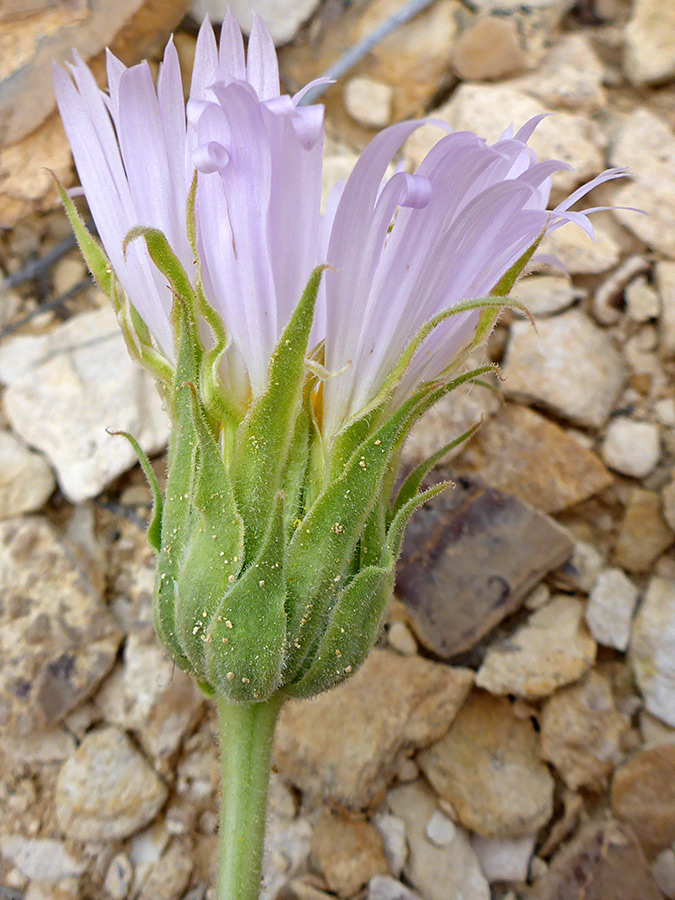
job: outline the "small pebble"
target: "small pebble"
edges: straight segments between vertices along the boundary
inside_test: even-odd
[[[622,474],[636,478],[643,478],[651,472],[658,463],[661,451],[658,425],[654,423],[636,421],[624,416],[618,416],[608,424],[601,452],[603,459],[607,466]]]

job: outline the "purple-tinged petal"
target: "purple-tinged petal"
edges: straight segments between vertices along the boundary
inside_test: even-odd
[[[280,92],[278,64],[274,42],[267,26],[264,21],[257,13],[253,12],[251,30],[248,43],[247,58],[247,80],[252,85],[261,101],[267,100],[279,96]]]
[[[190,100],[205,100],[210,99],[208,89],[218,77],[219,59],[215,36],[210,21],[206,17],[199,30],[196,45],[190,92]]]
[[[235,17],[228,6],[226,5],[224,18],[221,27],[219,50],[219,57],[218,78],[230,78],[241,81],[246,80],[246,69],[243,38],[241,29]]]

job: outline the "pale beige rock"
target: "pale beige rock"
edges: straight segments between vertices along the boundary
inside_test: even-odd
[[[608,568],[601,572],[591,591],[586,612],[586,620],[593,637],[600,645],[613,647],[619,650],[626,650],[629,642],[635,607],[639,590],[620,568]]]
[[[119,853],[112,860],[107,870],[103,886],[113,900],[125,900],[132,882],[133,874],[133,867],[126,853]]]
[[[629,725],[628,720],[617,712],[609,680],[597,672],[591,672],[580,683],[559,690],[545,703],[541,719],[541,745],[543,757],[554,765],[569,788],[575,790],[582,787],[601,791],[606,786],[608,777],[621,755],[620,738]]]
[[[370,128],[384,128],[391,120],[394,91],[390,85],[366,76],[357,76],[349,79],[344,88],[343,97],[346,110],[356,121]]]
[[[125,645],[123,664],[116,668],[93,699],[107,722],[135,732],[148,753],[159,760],[167,760],[175,753],[183,736],[199,715],[204,699],[192,678],[176,668],[164,649],[157,641],[151,626],[133,631],[128,637]]]
[[[180,900],[183,896],[189,882],[194,865],[190,856],[189,847],[183,846],[179,842],[174,841],[153,868],[143,885],[139,900]]]
[[[96,495],[115,478],[137,462],[136,454],[124,439],[107,434],[106,429],[127,431],[135,436],[148,454],[156,453],[164,447],[168,436],[169,424],[153,379],[130,358],[112,308],[78,314],[44,336],[15,336],[0,349],[0,377],[10,384],[5,394],[5,409],[12,429],[31,445],[44,452],[55,468],[60,486],[70,502],[78,502]]]
[[[51,470],[43,457],[29,449],[6,430],[0,430],[0,519],[39,509],[46,501],[54,490],[55,482]]]
[[[675,850],[668,848],[660,853],[653,862],[651,868],[652,876],[660,889],[668,900],[674,900],[675,896]]]
[[[473,679],[471,671],[434,663],[418,657],[403,657],[391,651],[374,649],[360,670],[341,687],[307,701],[288,703],[282,711],[276,737],[275,761],[283,777],[314,797],[323,796],[349,807],[364,808],[382,793],[400,755],[413,748],[427,745],[445,732],[467,695]],[[386,694],[387,704],[381,701]]]
[[[511,326],[509,342],[503,368],[506,395],[543,405],[577,425],[599,427],[606,421],[619,395],[625,381],[625,369],[621,357],[607,336],[581,311],[571,310],[562,315],[539,321],[536,332],[528,322],[516,322]]]
[[[600,274],[606,272],[618,263],[620,258],[620,248],[609,231],[596,221],[594,225],[594,240],[583,230],[573,225],[562,227],[548,236],[542,244],[544,250],[560,259],[570,273],[577,275]]]
[[[127,837],[152,821],[166,799],[167,789],[122,731],[111,727],[90,732],[84,739],[75,755],[64,764],[59,773],[55,795],[56,813],[60,828],[67,836],[84,841],[107,841]]]
[[[450,844],[438,847],[429,840],[426,833],[428,823],[438,808],[436,797],[422,780],[392,789],[387,794],[388,804],[392,811],[405,822],[409,849],[409,856],[404,871],[408,880],[425,900],[447,900],[450,896],[466,900],[490,900],[490,890],[464,829],[456,826],[454,838]]]
[[[368,822],[343,818],[327,810],[322,813],[315,826],[311,842],[311,851],[315,858],[330,890],[341,896],[349,897],[355,894],[375,876],[389,874],[381,837],[377,830]]]
[[[611,796],[612,809],[617,818],[631,826],[637,835],[647,855],[652,856],[669,847],[675,840],[675,745],[663,745],[641,751],[627,763],[616,770],[612,783]]]
[[[74,857],[68,850],[63,842],[54,839],[44,838],[32,839],[17,835],[0,835],[0,854],[11,862],[28,878],[48,882],[55,882],[65,878],[82,875],[86,868],[86,863]]]
[[[113,665],[120,639],[120,635],[97,590],[92,586],[71,547],[64,543],[44,518],[29,517],[10,519],[0,523],[0,596],[4,597],[0,610],[0,657],[12,663],[0,668],[0,719],[3,728],[15,739],[22,739],[55,725],[92,692]]]
[[[672,544],[675,537],[664,518],[659,493],[636,488],[632,492],[621,523],[618,537],[614,550],[613,560],[616,565],[630,572],[646,572],[663,552]]]
[[[520,71],[527,66],[528,56],[520,38],[516,24],[512,19],[493,16],[479,17],[464,30],[452,49],[452,61],[455,72],[463,80],[477,81],[499,79]]]
[[[595,51],[588,36],[582,32],[561,34],[553,44],[544,59],[535,71],[514,80],[512,85],[552,107],[592,112],[605,105],[606,99],[603,83],[605,68]]]
[[[613,479],[598,457],[550,420],[527,408],[508,403],[490,420],[483,425],[464,451],[454,467],[459,471],[468,471],[474,473],[487,483],[548,513],[555,513],[574,505],[601,491],[612,483]]]
[[[6,144],[14,144],[34,130],[55,108],[54,93],[43,88],[51,81],[51,64],[53,60],[62,63],[70,59],[73,49],[77,49],[84,59],[93,58],[108,46],[128,63],[138,61],[154,41],[162,38],[177,24],[187,7],[187,0],[170,0],[161,4],[161,10],[150,0],[119,0],[114,5],[102,0],[87,0],[40,10],[20,16],[4,23],[0,36],[0,131]]]
[[[524,625],[520,626],[510,637],[489,647],[484,661],[477,674],[476,684],[495,694],[513,694],[529,700],[549,696],[556,689],[579,679],[594,664],[596,645],[583,623],[583,605],[569,596],[558,596],[532,614]]]
[[[636,680],[644,698],[647,710],[670,726],[675,726],[675,581],[655,576],[649,583],[648,588],[636,618],[631,641],[629,658]]]
[[[660,300],[661,313],[659,319],[659,338],[661,352],[667,357],[675,356],[675,262],[659,261],[655,267],[655,280]]]
[[[402,465],[412,468],[427,458],[445,444],[460,436],[480,421],[486,422],[501,408],[501,401],[498,392],[474,385],[461,387],[442,399],[416,423],[404,445],[402,456]],[[467,445],[463,444],[448,454],[446,460],[452,459],[463,451]],[[480,362],[476,360],[473,366],[477,366]]]
[[[577,295],[573,285],[567,277],[559,275],[531,275],[518,282],[510,296],[522,303],[535,318],[544,317],[561,312],[573,304]],[[521,316],[525,314],[514,310],[514,314]]]
[[[523,882],[527,880],[529,869],[537,837],[536,833],[517,838],[488,838],[477,835],[472,837],[471,844],[477,856],[484,874],[490,883],[497,882]]]
[[[448,103],[433,112],[433,116],[449,123],[454,130],[472,130],[490,142],[497,140],[506,127],[512,124],[517,128],[533,116],[552,111],[539,101],[525,93],[507,85],[467,84],[459,85]],[[566,192],[604,169],[604,158],[598,147],[600,138],[595,126],[586,116],[568,112],[561,112],[541,122],[528,143],[541,159],[558,159],[570,164],[574,171],[566,171],[556,174],[553,180],[557,189]],[[443,133],[437,128],[425,128],[413,135],[406,145],[406,156],[417,165]]]
[[[545,824],[552,815],[553,779],[539,757],[539,741],[531,720],[515,718],[510,700],[476,692],[467,701],[444,737],[417,756],[420,766],[439,795],[450,802],[460,822],[472,831],[487,837],[518,837],[532,834]]]
[[[644,854],[632,829],[612,819],[601,818],[586,822],[570,842],[555,857],[550,867],[538,881],[531,900],[615,900],[663,900],[652,877]]]
[[[622,224],[654,250],[658,250],[667,257],[675,260],[675,207],[671,201],[675,191],[675,136],[667,123],[645,107],[639,106],[628,116],[619,130],[611,149],[611,164],[627,167],[631,173],[631,179],[620,187],[615,197],[616,208],[614,214]],[[644,211],[645,215],[617,208],[621,206],[634,207]]]
[[[629,79],[636,85],[658,83],[675,78],[675,7],[670,0],[637,0],[633,5],[631,18],[625,30],[625,45],[624,66]]]
[[[644,276],[639,276],[627,285],[624,294],[628,315],[634,321],[642,323],[659,316],[659,298],[657,292],[653,289]]]
[[[350,74],[354,76],[364,75],[391,86],[394,90],[392,119],[397,120],[415,116],[427,108],[441,85],[451,85],[454,80],[451,69],[449,49],[453,46],[458,30],[456,16],[461,7],[459,0],[437,0],[424,10],[376,44]],[[284,82],[299,88],[333,65],[344,52],[372,33],[381,23],[400,10],[399,0],[372,0],[366,4],[353,4],[336,16],[332,10],[324,5],[324,16],[316,16],[317,27],[308,29],[281,53],[280,65]],[[341,103],[341,84],[324,94],[329,117],[337,127],[345,127],[348,132],[354,128]]]
[[[673,480],[663,488],[661,493],[664,517],[669,527],[675,532],[675,477]]]
[[[626,416],[617,416],[611,420],[607,428],[601,451],[603,459],[608,467],[622,474],[635,478],[644,478],[656,467],[661,453],[659,427],[656,423],[637,421]]]

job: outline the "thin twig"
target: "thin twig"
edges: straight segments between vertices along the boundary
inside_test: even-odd
[[[49,301],[42,303],[29,313],[20,319],[6,326],[0,333],[0,340],[9,335],[44,312],[55,309],[63,305],[70,299],[95,284],[91,278],[88,278],[79,282],[66,292],[59,296]]]
[[[321,76],[336,80],[340,79],[358,63],[375,46],[391,33],[408,22],[432,4],[435,0],[410,0],[391,16],[376,27],[373,31],[352,47],[330,67]],[[299,105],[305,105],[315,102],[331,85],[323,84],[310,89],[299,101]]]

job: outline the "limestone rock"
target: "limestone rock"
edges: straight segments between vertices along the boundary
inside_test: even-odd
[[[663,82],[675,78],[675,7],[667,0],[636,0],[633,6],[631,18],[625,30],[625,49],[624,66],[631,82],[638,85]]]
[[[561,228],[546,237],[542,245],[546,252],[550,253],[559,259],[570,273],[576,275],[597,275],[608,271],[618,264],[620,259],[620,248],[608,230],[594,222],[594,240],[580,228],[570,225]]]
[[[477,856],[483,872],[490,883],[497,882],[525,882],[528,876],[530,861],[533,855],[536,838],[536,833],[517,838],[488,838],[477,835],[472,837],[471,844]]]
[[[521,41],[516,23],[513,19],[494,16],[480,16],[462,32],[452,49],[452,57],[453,67],[458,77],[464,80],[476,81],[500,79],[523,70],[528,65],[528,55]]]
[[[48,159],[51,170],[66,186],[72,183],[72,158],[70,148],[59,118],[54,113],[35,131],[14,144],[7,146],[0,143],[0,170],[3,174],[0,180],[0,228],[11,228],[21,219],[30,213],[53,208],[59,201],[53,178],[44,167],[44,161]],[[52,93],[42,90],[43,95]]]
[[[613,144],[611,156],[611,164],[624,166],[631,171],[631,179],[620,188],[615,197],[616,208],[614,214],[624,225],[654,250],[658,250],[667,257],[675,260],[675,210],[672,203],[672,197],[675,191],[675,136],[666,122],[644,107],[638,107],[627,118],[620,129]],[[648,214],[644,215],[620,209],[620,206],[636,207]]]
[[[108,722],[136,732],[143,746],[152,756],[161,761],[169,759],[176,751],[184,734],[196,719],[203,704],[203,698],[192,678],[176,668],[156,639],[150,625],[147,629],[137,629],[129,635],[125,644],[123,665],[115,669],[94,698],[96,704]]]
[[[675,356],[675,262],[659,261],[655,267],[655,281],[659,295],[661,312],[659,319],[659,329],[660,349],[664,356],[669,357]]]
[[[670,528],[675,532],[675,478],[662,489],[661,495],[663,503],[663,513],[665,520]]]
[[[136,437],[147,453],[156,453],[164,447],[168,434],[168,421],[153,381],[129,356],[112,308],[79,314],[44,336],[15,336],[0,349],[0,379],[9,384],[5,396],[5,407],[11,426],[25,441],[43,452],[55,468],[60,486],[68,499],[75,503],[94,496],[137,461],[134,451],[123,439],[109,435],[105,429],[128,431]]]
[[[19,835],[1,835],[0,840],[0,854],[11,861],[25,877],[36,880],[51,882],[83,874],[86,864],[72,856],[61,841],[45,838],[25,838]]]
[[[455,130],[471,130],[490,142],[497,140],[506,127],[513,123],[517,128],[533,116],[551,111],[543,103],[508,85],[490,85],[466,83],[459,86],[448,103],[433,112],[433,117],[446,121]],[[558,191],[567,192],[583,181],[599,173],[604,167],[603,156],[598,146],[599,136],[593,123],[585,116],[569,112],[561,112],[541,123],[528,143],[541,159],[558,159],[571,165],[574,171],[566,171],[556,174],[553,180]],[[436,128],[420,131],[408,141],[406,153],[417,166],[431,147],[443,134]]]
[[[628,823],[635,832],[648,856],[654,855],[670,846],[675,840],[675,745],[663,745],[644,750],[627,763],[616,770],[612,783],[611,802],[614,813],[620,820]]]
[[[669,725],[675,727],[675,581],[655,576],[650,582],[636,618],[631,641],[629,659],[648,711]]]
[[[411,469],[427,458],[446,443],[459,436],[481,421],[485,422],[501,408],[501,401],[498,392],[472,385],[459,388],[443,398],[416,423],[404,445],[402,453],[402,463],[405,468]],[[447,455],[446,460],[451,460],[463,452],[468,445],[462,444]],[[476,366],[485,360],[475,361]]]
[[[564,33],[557,38],[536,70],[513,81],[512,85],[552,107],[591,112],[605,105],[606,99],[603,84],[605,69],[594,49],[588,36],[582,32]]]
[[[413,748],[427,745],[445,732],[466,697],[472,682],[472,673],[467,669],[452,668],[416,657],[403,657],[390,651],[375,649],[359,671],[341,687],[307,701],[289,703],[282,711],[277,732],[274,758],[282,776],[313,796],[330,797],[333,801],[352,808],[364,807],[373,802],[383,791],[400,755]]]
[[[538,883],[534,892],[533,900],[613,900],[663,900],[652,877],[642,849],[631,829],[612,820],[602,822],[588,822],[569,845],[556,856],[548,872]]]
[[[386,876],[377,875],[370,881],[366,900],[422,900],[419,896],[400,882],[390,877]]]
[[[576,600],[567,596],[558,596],[532,614],[524,625],[520,626],[510,637],[489,647],[484,661],[477,674],[476,684],[495,694],[512,694],[529,700],[549,696],[554,690],[579,679],[593,664],[596,652],[596,645],[583,624],[583,606]]]
[[[486,837],[510,838],[531,835],[549,821],[553,807],[553,779],[539,757],[539,741],[531,720],[515,718],[510,700],[477,692],[468,699],[444,738],[419,754],[418,761],[425,774],[439,795],[450,802],[459,820],[465,827]]]
[[[643,572],[648,570],[655,561],[672,543],[675,537],[663,517],[660,498],[656,492],[635,488],[631,494],[620,528],[616,545],[614,549],[614,563],[630,572]]]
[[[192,0],[190,8],[192,15],[200,22],[207,16],[214,25],[222,23],[226,7],[230,8],[247,34],[250,30],[253,10],[264,19],[270,30],[276,46],[280,46],[292,40],[305,22],[311,18],[319,6],[320,0],[247,0]]]
[[[518,282],[517,286],[512,293],[513,297],[520,301],[535,318],[556,314],[566,309],[573,304],[576,294],[574,287],[569,279],[565,276],[559,275],[533,274]],[[523,314],[514,310],[515,314],[521,315]]]
[[[392,105],[394,93],[393,88],[389,85],[366,76],[358,76],[351,79],[346,83],[343,94],[345,107],[348,113],[357,121],[369,128],[384,128],[391,120]]]
[[[542,756],[554,765],[565,781],[568,787],[574,790],[583,787],[599,790],[606,786],[607,778],[620,756],[620,739],[629,722],[617,712],[609,681],[598,672],[591,672],[580,682],[556,692],[544,705],[541,721]]]
[[[651,871],[655,881],[668,900],[675,898],[675,851],[669,848],[661,852],[656,858],[652,864]]]
[[[461,5],[455,0],[437,0],[411,20],[398,28],[373,47],[364,59],[350,72],[351,76],[368,76],[393,88],[392,121],[417,115],[427,107],[441,85],[451,85],[453,81],[449,51],[457,34],[456,14]],[[300,87],[334,64],[342,54],[372,32],[381,23],[400,10],[399,0],[374,0],[366,4],[352,4],[336,16],[335,10],[325,6],[313,23],[313,27],[297,37],[292,46],[281,52],[280,65],[283,79],[288,85]],[[324,95],[329,116],[339,129],[348,134],[355,128],[341,104],[341,85],[337,85]]]
[[[613,479],[598,457],[557,425],[530,409],[510,403],[505,405],[494,417],[483,425],[461,456],[456,466],[457,470],[478,474],[486,482],[504,492],[513,494],[525,502],[547,513],[557,513],[586,499],[610,485]]]
[[[490,900],[490,890],[464,830],[457,826],[452,842],[441,847],[434,845],[426,835],[427,824],[438,808],[436,799],[431,791],[422,781],[418,781],[389,790],[387,797],[389,805],[393,812],[405,822],[409,848],[409,856],[405,869],[405,876],[425,900],[446,900],[450,897],[456,897],[462,900]]]
[[[126,63],[137,62],[147,51],[152,43],[165,37],[178,22],[187,8],[187,0],[170,0],[161,4],[161,10],[150,0],[120,0],[114,5],[102,0],[87,0],[86,3],[52,4],[37,10],[24,9],[21,14],[3,22],[0,38],[0,130],[5,144],[14,144],[34,130],[56,106],[53,92],[44,88],[51,81],[51,60],[61,63],[70,59],[75,48],[86,61],[102,52],[107,46]]]
[[[629,317],[634,321],[642,323],[658,317],[660,308],[658,294],[648,282],[645,276],[641,275],[631,281],[625,288],[624,296]]]
[[[380,811],[373,815],[372,822],[382,838],[384,853],[391,873],[398,879],[402,871],[408,854],[405,832],[405,822],[390,812]]]
[[[355,894],[375,876],[388,874],[388,868],[384,854],[382,839],[376,829],[368,822],[343,818],[325,810],[316,824],[311,843],[311,850],[316,860],[330,890],[340,896],[350,897]]]
[[[46,501],[54,490],[55,484],[51,470],[42,456],[31,451],[6,430],[0,430],[0,519],[39,509]]]
[[[638,592],[636,587],[620,568],[608,568],[601,572],[591,592],[586,612],[586,620],[592,635],[599,644],[625,651],[628,646]]]
[[[80,567],[73,552],[58,536],[46,520],[37,517],[10,519],[0,523],[0,656],[8,663],[0,669],[0,719],[4,730],[20,739],[54,725],[91,693],[113,665],[120,636],[101,598]]]
[[[608,425],[602,448],[602,457],[609,467],[622,474],[635,478],[644,478],[654,469],[658,462],[661,453],[659,429],[656,423],[636,421],[626,416],[616,416]]]
[[[193,862],[189,853],[189,849],[174,840],[160,859],[153,867],[143,885],[139,900],[181,900],[188,885],[193,868]]]
[[[80,841],[108,841],[127,837],[152,821],[166,799],[167,789],[127,738],[118,728],[110,727],[88,733],[74,756],[65,763],[59,773],[55,794],[56,814],[61,829],[68,836]]]
[[[559,316],[539,321],[536,333],[528,322],[516,322],[512,325],[503,371],[507,395],[543,405],[576,424],[586,427],[599,427],[606,421],[623,387],[625,376],[624,364],[619,354],[606,335],[582,311],[572,310]]]
[[[566,560],[571,553],[572,545],[568,536],[555,522],[512,497],[483,486],[480,482],[462,476],[452,491],[447,491],[427,505],[410,523],[397,573],[397,590],[407,608],[413,629],[421,642],[439,656],[449,658],[471,648],[506,616],[517,610],[528,592],[543,576]]]

